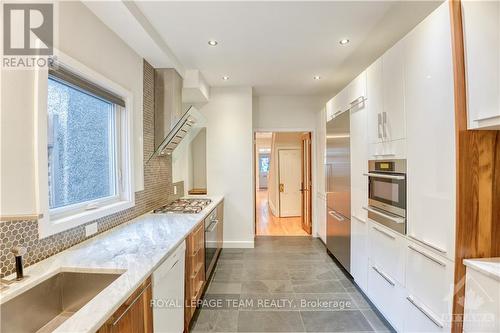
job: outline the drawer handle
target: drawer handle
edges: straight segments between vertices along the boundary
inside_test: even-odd
[[[144,293],[151,285],[151,283],[148,283],[148,284],[140,293],[130,304],[126,309],[112,324],[114,326],[115,326],[131,308]]]
[[[414,298],[411,295],[407,297],[407,300],[413,305],[429,319],[437,326],[440,328],[443,328],[444,326],[443,324],[428,311],[423,308],[423,307],[416,302]]]
[[[368,211],[375,214],[385,218],[395,223],[402,224],[404,224],[406,220],[407,219],[399,217],[388,215],[390,214],[385,213],[373,208],[366,206],[362,208]]]
[[[333,217],[340,222],[344,221],[345,219],[341,216],[333,211],[329,211],[328,214]]]
[[[435,263],[441,266],[446,267],[446,265],[443,261],[442,263],[441,261],[436,259],[422,251],[412,246],[413,245],[408,245],[408,249],[409,248]]]
[[[395,282],[384,273],[377,268],[378,267],[372,266],[372,269],[376,272],[390,284],[391,286],[395,286]]]
[[[367,172],[369,173],[363,173],[364,176],[370,177],[374,177],[388,179],[401,180],[405,180],[406,178],[405,176],[401,175],[395,175],[379,173],[371,172]]]
[[[412,239],[415,240],[433,249],[441,253],[446,254],[447,252],[447,251],[440,248],[431,244],[432,243],[427,242],[417,238],[417,237],[411,235],[407,235]]]
[[[383,230],[376,227],[377,226],[372,226],[373,229],[386,236],[387,237],[392,239],[395,240],[395,236],[394,236]]]

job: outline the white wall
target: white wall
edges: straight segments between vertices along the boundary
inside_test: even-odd
[[[253,121],[254,129],[291,129],[316,128],[316,120],[315,113],[324,106],[326,99],[322,97],[300,96],[254,96],[253,101]]]
[[[133,110],[134,114],[134,154],[136,161],[134,166],[136,191],[143,189],[143,144],[142,140],[143,126],[142,99],[143,95],[142,86],[142,59],[111,31],[80,2],[59,2],[58,28],[59,38],[55,45],[57,49],[132,92],[134,96]],[[35,146],[34,73],[30,71],[2,71],[1,85],[1,215],[30,215],[39,213],[35,196]]]
[[[207,186],[209,195],[224,195],[224,247],[254,247],[254,210],[253,185],[253,153],[252,112],[252,89],[248,87],[232,87],[230,88],[211,88],[210,101],[199,110],[207,119],[207,131],[206,135],[207,145]]]
[[[277,131],[282,130],[287,131],[296,130],[312,132],[313,185],[313,194],[318,188],[317,181],[324,177],[323,172],[319,173],[317,167],[322,161],[318,153],[317,141],[321,138],[317,135],[323,130],[318,122],[319,111],[323,109],[330,96],[255,96],[253,103],[253,114],[254,130],[263,131]],[[324,211],[319,209],[318,204],[317,195],[312,196],[313,217],[312,234],[317,237],[321,236],[326,229],[321,226],[326,224],[325,219],[320,214]]]

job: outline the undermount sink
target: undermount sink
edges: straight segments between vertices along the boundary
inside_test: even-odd
[[[1,305],[0,304],[1,319],[0,332],[14,332],[18,333],[31,332],[51,332],[59,326],[115,280],[122,274],[96,273],[66,272],[60,272]]]

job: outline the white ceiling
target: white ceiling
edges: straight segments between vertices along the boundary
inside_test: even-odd
[[[211,86],[231,86],[238,85],[253,86],[255,95],[312,95],[331,96],[346,84],[439,5],[439,2],[350,1],[322,2],[201,2],[137,1],[137,6],[186,69],[199,69]],[[343,37],[352,40],[346,47],[338,43]],[[206,43],[212,39],[218,40],[219,46],[211,47]],[[313,75],[321,75],[321,80],[313,80]],[[221,80],[226,74],[231,78],[227,81]]]

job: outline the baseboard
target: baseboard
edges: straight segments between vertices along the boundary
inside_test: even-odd
[[[224,241],[223,244],[223,248],[254,248],[254,241]]]

